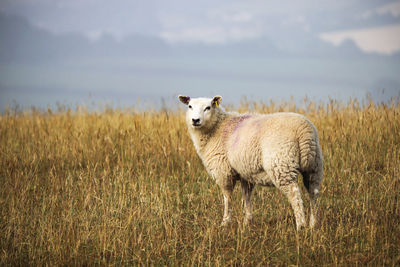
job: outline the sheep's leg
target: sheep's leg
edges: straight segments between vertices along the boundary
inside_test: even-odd
[[[305,217],[302,198],[301,197],[299,185],[295,182],[293,182],[288,184],[279,186],[280,190],[285,194],[289,201],[293,209],[296,221],[297,230],[299,230],[303,227],[305,226]]]
[[[231,204],[232,200],[232,196],[233,190],[235,186],[236,180],[230,180],[227,184],[225,183],[221,185],[220,183],[220,187],[222,191],[224,200],[224,213],[223,220],[221,224],[221,226],[225,226],[230,223],[232,219],[231,216],[231,212],[232,206]]]
[[[316,225],[318,221],[318,217],[319,201],[318,202],[320,184],[322,180],[322,171],[317,172],[309,174],[304,172],[303,176],[303,180],[310,197],[310,219],[309,224],[310,228],[314,228]]]
[[[232,190],[226,189],[222,189],[223,196],[224,200],[224,213],[223,220],[221,224],[221,226],[225,226],[231,222],[231,210],[232,194]]]
[[[310,228],[314,228],[317,223],[318,219],[318,213],[319,205],[319,201],[317,200],[319,195],[319,190],[318,188],[310,188],[310,219],[309,224]]]
[[[250,183],[245,180],[241,179],[241,184],[242,200],[244,204],[245,217],[244,221],[244,225],[248,225],[251,223],[252,219],[252,211],[251,196],[254,185],[253,183]]]

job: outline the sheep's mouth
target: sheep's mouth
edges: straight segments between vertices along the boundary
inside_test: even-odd
[[[192,125],[194,128],[198,128],[202,126],[200,122],[194,122],[196,123],[192,123]]]

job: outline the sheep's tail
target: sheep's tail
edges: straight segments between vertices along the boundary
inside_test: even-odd
[[[321,157],[321,153],[319,145],[318,136],[317,132],[313,124],[309,121],[305,121],[299,129],[298,136],[299,151],[300,161],[300,173],[312,173],[317,171],[320,160],[319,157]]]
[[[310,194],[316,193],[312,190],[318,189],[320,184],[322,180],[323,170],[323,159],[322,154],[319,143],[318,136],[317,132],[315,127],[310,121],[306,120],[299,129],[298,136],[299,148],[300,168],[300,172],[303,177],[303,181],[304,185]],[[312,182],[313,186],[310,186]]]

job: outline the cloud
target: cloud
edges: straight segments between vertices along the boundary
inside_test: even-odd
[[[208,45],[220,45],[232,42],[237,42],[246,40],[257,39],[263,34],[262,28],[254,13],[245,9],[231,8],[206,8],[190,16],[174,13],[162,14],[160,20],[164,30],[158,35],[163,39],[170,43],[202,43]]]
[[[248,12],[241,12],[234,14],[230,15],[226,15],[222,18],[226,21],[229,22],[248,22],[252,20],[253,16],[253,15]]]
[[[341,45],[344,41],[348,40],[352,40],[362,51],[369,53],[374,53],[372,52],[383,54],[390,55],[400,51],[400,24],[393,25],[380,27],[355,30],[333,32],[320,34],[319,38],[336,46]]]
[[[297,15],[290,17],[283,21],[282,24],[283,26],[290,27],[295,27],[299,29],[301,29],[305,32],[310,32],[311,30],[311,26],[304,15]]]
[[[209,27],[194,27],[188,28],[178,31],[165,31],[161,33],[161,37],[165,40],[171,43],[201,43],[209,45],[220,44],[218,45],[225,44],[232,41],[240,41],[248,39],[254,39],[259,37],[260,33],[256,30],[249,29],[237,27],[232,27],[226,28],[221,26],[217,26]]]
[[[207,12],[208,16],[210,19],[219,20],[225,23],[246,23],[251,22],[254,18],[254,14],[248,11],[240,10],[235,11],[231,11],[219,9],[215,10],[211,10]]]
[[[394,17],[399,17],[400,15],[400,2],[394,2],[385,5],[377,9],[376,10],[377,13],[381,15],[390,14]]]
[[[377,8],[371,9],[368,10],[362,13],[359,17],[362,19],[369,19],[378,15],[381,16],[388,15],[389,13],[392,17],[396,18],[400,17],[400,1],[398,2],[394,2],[386,4]]]

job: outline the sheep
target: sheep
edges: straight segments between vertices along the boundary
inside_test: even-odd
[[[302,174],[304,185],[310,197],[310,214],[309,227],[314,228],[318,220],[318,197],[323,175],[323,158],[316,128],[309,120],[300,114],[287,112],[268,114],[241,114],[233,112],[226,112],[219,106],[222,100],[221,95],[213,98],[195,98],[179,95],[179,100],[187,106],[186,121],[190,135],[196,150],[210,176],[214,179],[222,191],[224,202],[224,213],[221,225],[224,226],[231,222],[231,205],[232,193],[237,181],[240,181],[245,215],[243,225],[251,224],[252,218],[251,194],[255,185],[276,186],[288,199],[294,212],[297,231],[306,226],[305,215],[297,177]]]

